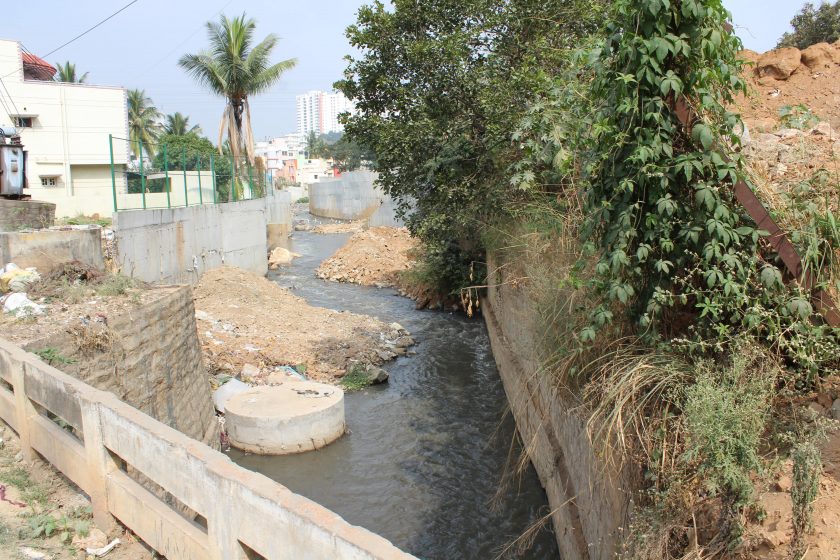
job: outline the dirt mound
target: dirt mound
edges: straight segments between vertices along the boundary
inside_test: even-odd
[[[364,230],[365,221],[352,221],[350,222],[335,223],[329,224],[324,224],[316,226],[311,230],[313,233],[324,234],[349,233],[356,233]]]
[[[377,227],[353,235],[347,244],[320,265],[316,272],[317,277],[332,281],[353,283],[368,286],[386,287],[395,285],[401,272],[406,270],[413,264],[409,253],[418,245],[405,228]]]
[[[748,63],[743,72],[750,90],[748,95],[736,98],[736,107],[751,130],[761,132],[774,129],[780,123],[780,111],[785,107],[805,106],[819,118],[830,123],[836,130],[840,129],[840,41],[833,44],[823,43],[814,45],[803,51],[793,48],[778,49],[762,54],[747,50],[741,53],[741,58]]]
[[[307,376],[319,381],[332,382],[343,376],[354,363],[378,365],[407,352],[394,343],[406,333],[395,323],[389,325],[371,317],[311,306],[287,290],[260,276],[232,267],[225,267],[206,272],[194,290],[197,323],[204,354],[211,372],[239,376],[245,366],[249,382],[263,383],[276,367],[287,365],[305,371]]]

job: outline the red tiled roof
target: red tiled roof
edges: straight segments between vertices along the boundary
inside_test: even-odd
[[[27,66],[41,79],[45,78],[50,79],[56,74],[57,70],[55,67],[42,59],[30,53],[24,52],[22,54],[22,59],[25,71]]]

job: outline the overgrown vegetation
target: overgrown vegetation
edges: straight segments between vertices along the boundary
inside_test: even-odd
[[[792,19],[791,24],[794,30],[793,32],[786,32],[778,43],[778,47],[796,47],[800,49],[804,49],[814,44],[822,42],[832,43],[840,39],[840,1],[831,2],[823,0],[817,8],[812,2],[807,2],[799,13]]]
[[[838,330],[826,324],[800,280],[809,274],[816,289],[832,289],[840,232],[833,205],[824,197],[838,178],[822,170],[792,191],[773,195],[771,212],[786,225],[804,263],[800,278],[794,278],[734,194],[734,184],[747,173],[740,155],[740,118],[727,109],[745,88],[737,55],[742,44],[728,29],[728,13],[719,0],[640,0],[548,2],[482,0],[468,3],[438,0],[420,6],[397,0],[389,10],[380,2],[362,10],[347,35],[363,56],[351,60],[341,88],[361,111],[347,122],[347,135],[374,149],[382,187],[400,202],[410,230],[425,243],[419,265],[407,278],[444,294],[473,293],[486,284],[523,289],[538,315],[522,326],[540,337],[541,373],[579,396],[588,411],[591,436],[605,460],[642,467],[644,482],[625,556],[635,558],[722,557],[740,546],[746,521],[762,518],[754,489],[772,462],[792,454],[796,467],[795,513],[805,534],[819,456],[812,436],[817,424],[805,423],[791,436],[786,419],[799,399],[839,369]],[[806,106],[784,108],[782,126],[807,130],[817,119]],[[496,259],[484,282],[485,249]],[[684,123],[676,110],[684,103],[692,116]]]
[[[371,384],[370,378],[363,364],[357,363],[352,366],[349,372],[347,372],[345,376],[341,378],[341,386],[348,391],[355,391],[363,389]]]

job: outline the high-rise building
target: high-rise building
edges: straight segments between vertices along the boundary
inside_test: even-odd
[[[343,131],[343,126],[339,121],[339,117],[343,112],[354,112],[354,104],[340,92],[326,93],[322,91],[312,91],[296,96],[297,116],[297,127],[300,134],[308,135],[312,132],[319,134]]]

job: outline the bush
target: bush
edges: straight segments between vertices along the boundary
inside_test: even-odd
[[[840,0],[837,0],[833,5],[829,2],[822,2],[818,9],[811,3],[806,3],[800,12],[790,22],[795,31],[785,33],[779,42],[777,47],[793,47],[804,49],[814,44],[822,42],[832,43],[840,39]]]

